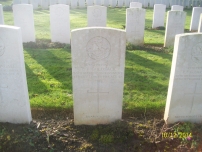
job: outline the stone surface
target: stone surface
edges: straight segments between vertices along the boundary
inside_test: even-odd
[[[202,64],[202,33],[190,33],[188,34],[180,34],[176,36],[175,41],[172,63],[170,78],[169,86],[168,90],[166,106],[165,110],[164,119],[169,125],[178,121],[183,121],[181,122],[187,121],[201,123],[202,121]]]
[[[69,9],[69,5],[62,4],[58,4],[56,5],[51,5],[50,8],[50,21],[51,37],[51,41],[53,42],[57,42],[70,44],[70,26]]]
[[[166,5],[162,4],[155,4],[154,7],[153,19],[152,28],[156,28],[162,26],[164,26],[164,22],[166,9]]]
[[[202,32],[202,15],[201,13],[200,17],[198,29],[198,32]]]
[[[34,9],[37,9],[39,5],[39,0],[30,0],[30,4],[32,4]]]
[[[77,4],[78,0],[71,0],[71,8],[77,8]]]
[[[30,123],[32,119],[31,117],[31,113],[28,93],[27,82],[26,78],[25,65],[23,51],[21,31],[19,27],[0,25],[0,122],[19,123]]]
[[[41,0],[41,5],[42,9],[49,9],[49,0]]]
[[[86,0],[87,6],[91,6],[95,3],[93,1],[95,0]]]
[[[3,24],[4,24],[4,18],[3,11],[3,7],[0,3],[0,25]]]
[[[130,4],[130,8],[142,8],[142,3],[136,2],[131,2]]]
[[[85,6],[85,0],[79,0],[79,8],[84,8]]]
[[[143,45],[144,43],[144,37],[145,21],[145,15],[146,11],[145,9],[137,8],[129,8],[127,9],[126,10],[126,35],[127,41],[135,45]]]
[[[172,5],[171,10],[172,11],[183,11],[183,6],[177,5]]]
[[[124,0],[118,0],[118,2],[117,6],[119,7],[123,7]]]
[[[54,5],[57,4],[57,0],[50,0],[50,5]]]
[[[14,24],[16,26],[21,27],[22,35],[23,42],[35,42],[35,32],[34,23],[33,10],[33,6],[30,4],[15,4],[17,5],[13,5]]]
[[[176,34],[180,34],[184,33],[185,20],[186,16],[186,12],[180,11],[168,11],[166,25],[165,38],[164,43],[164,47],[173,47],[174,43],[175,37]]]
[[[191,21],[190,27],[190,31],[194,31],[198,30],[199,21],[200,15],[202,12],[202,7],[193,7]]]
[[[116,7],[117,3],[117,0],[110,0],[110,6],[112,7]]]
[[[94,0],[94,5],[102,5],[102,1],[100,0]]]
[[[103,6],[96,5],[94,6],[88,6],[87,9],[87,13],[88,27],[97,26],[106,27],[107,13],[107,7]]]
[[[88,125],[107,124],[121,119],[122,115],[123,86],[124,86],[125,48],[126,44],[125,39],[125,31],[116,29],[109,28],[95,27],[73,30],[71,34],[72,36],[71,42],[72,52],[72,66],[73,88],[74,112],[74,121],[75,125],[81,125],[83,124]]]

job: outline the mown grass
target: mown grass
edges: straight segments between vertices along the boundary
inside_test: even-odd
[[[126,58],[125,77],[124,90],[123,109],[126,111],[142,113],[148,111],[152,112],[157,111],[155,112],[163,111],[165,106],[172,56],[172,47],[170,52],[163,51],[157,51],[155,46],[163,47],[165,30],[155,30],[151,29],[152,22],[153,10],[148,8],[146,11],[145,38],[145,44],[151,47],[136,47],[132,49],[128,49],[126,52]],[[25,62],[26,66],[28,84],[31,107],[34,108],[41,108],[72,109],[73,105],[72,88],[71,63],[71,47],[61,48],[33,49],[35,48],[24,47]],[[36,39],[43,41],[45,40],[50,41],[50,31],[49,10],[34,10],[34,15],[36,35]],[[125,23],[125,8],[108,8],[107,21],[107,26],[115,28],[124,29]],[[70,12],[71,29],[86,27],[87,23],[86,8],[84,9],[71,9]],[[13,25],[13,18],[11,12],[4,12],[5,23],[9,25]],[[187,13],[185,29],[189,29],[191,16],[191,10],[185,10]]]

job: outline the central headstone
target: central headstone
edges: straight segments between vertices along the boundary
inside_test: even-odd
[[[168,92],[165,112],[164,116],[164,120],[169,124],[171,124],[180,121],[187,121],[201,123],[202,121],[202,40],[202,34],[196,33],[192,33],[188,34],[180,34],[176,36],[175,41],[173,57]]]
[[[31,113],[28,92],[26,77],[25,66],[23,51],[21,31],[19,27],[0,25],[0,122],[21,123],[30,123],[32,119],[31,117]]]
[[[71,34],[72,60],[73,93],[74,105],[74,121],[75,125],[86,125],[107,124],[121,119],[122,115],[122,108],[123,92],[124,78],[125,56],[125,50],[126,42],[125,31],[111,28],[94,27],[90,28],[85,28],[81,29],[73,30]]]
[[[87,7],[87,11],[88,27],[96,26],[105,27],[106,27],[107,11],[107,7],[103,6],[96,5],[94,6],[89,6]]]
[[[164,26],[165,13],[166,9],[166,5],[162,4],[155,4],[154,6],[153,21],[152,28],[156,28],[159,27]]]

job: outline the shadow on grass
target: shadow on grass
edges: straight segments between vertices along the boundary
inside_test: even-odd
[[[27,53],[39,64],[44,67],[47,71],[51,76],[51,77],[46,78],[50,80],[52,79],[52,77],[58,81],[62,84],[61,88],[64,89],[72,90],[72,82],[71,84],[72,79],[71,60],[71,56],[69,51],[61,49],[62,50],[56,49],[58,50],[33,50],[27,49]],[[71,90],[70,92],[72,92]]]

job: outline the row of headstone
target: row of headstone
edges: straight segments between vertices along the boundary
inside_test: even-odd
[[[111,6],[112,7],[129,7],[130,2],[140,2],[144,8],[149,7],[153,8],[155,4],[162,4],[166,5],[167,8],[173,5],[180,5],[184,7],[185,8],[190,8],[191,6],[193,7],[202,6],[202,0],[13,0],[13,4],[21,4],[19,3],[25,4],[29,4],[27,3],[33,4],[34,8],[33,6],[34,9],[38,8],[39,4],[43,9],[48,9],[49,7],[47,6],[51,5],[60,4],[64,4],[71,5],[71,8],[75,8],[79,7],[80,8],[88,6],[97,5],[102,5],[107,7]]]

